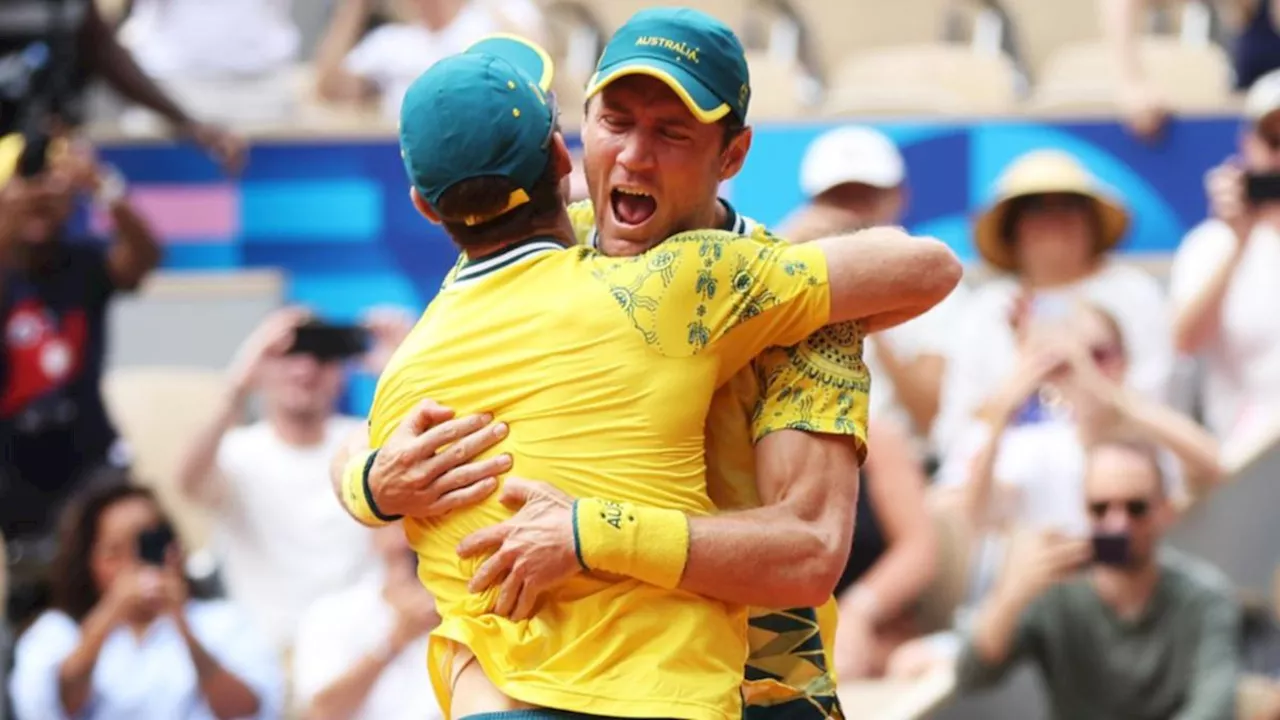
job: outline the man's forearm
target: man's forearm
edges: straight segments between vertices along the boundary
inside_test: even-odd
[[[162,250],[150,226],[136,211],[127,200],[115,203],[110,210],[115,227],[115,242],[109,252],[110,261],[117,287],[126,290],[134,289],[161,262]]]
[[[125,98],[151,109],[163,117],[180,131],[188,128],[192,121],[185,113],[137,64],[128,50],[119,44],[112,30],[98,12],[96,5],[91,3],[81,45],[92,66]]]
[[[1098,0],[1100,17],[1103,33],[1107,41],[1121,80],[1127,85],[1137,85],[1146,82],[1146,77],[1139,53],[1139,26],[1141,15],[1146,5],[1145,0]]]
[[[179,489],[189,498],[207,496],[208,484],[215,472],[219,447],[224,436],[241,418],[247,393],[235,387],[229,387],[220,400],[211,418],[194,436],[178,468]]]
[[[771,506],[743,511],[690,519],[690,539],[689,556],[680,585],[686,591],[730,602],[755,606],[779,608],[817,606],[831,597],[847,556],[851,540],[852,521],[848,533],[817,526],[783,508]]]
[[[996,588],[983,604],[976,618],[972,632],[971,641],[977,659],[987,666],[1001,666],[1009,662],[1012,658],[1018,628],[1022,615],[1029,603],[1028,599],[1002,588]]]

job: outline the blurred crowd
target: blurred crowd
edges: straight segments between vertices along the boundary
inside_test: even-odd
[[[1093,177],[1080,159],[1058,149],[1029,152],[1004,168],[990,205],[975,209],[973,237],[986,266],[926,315],[866,339],[863,356],[873,375],[869,443],[849,560],[837,588],[840,620],[833,653],[839,679],[914,678],[951,666],[965,691],[995,683],[1020,658],[1040,664],[1057,717],[1085,717],[1088,697],[1111,697],[1133,717],[1233,718],[1242,677],[1280,671],[1246,664],[1238,593],[1212,565],[1160,547],[1167,529],[1226,480],[1235,459],[1260,451],[1280,433],[1280,291],[1270,273],[1280,265],[1280,201],[1250,179],[1280,173],[1280,39],[1272,21],[1280,3],[1264,0],[1247,6],[1235,57],[1245,98],[1238,150],[1204,178],[1210,214],[1181,241],[1165,279],[1114,256],[1132,218],[1125,198]],[[182,450],[177,489],[215,521],[211,548],[184,548],[182,523],[131,478],[129,445],[117,435],[102,396],[109,303],[140,285],[162,262],[162,245],[129,198],[128,181],[83,139],[60,136],[49,145],[42,170],[25,178],[15,171],[28,144],[10,134],[0,141],[0,314],[4,319],[0,531],[8,560],[0,576],[13,651],[7,686],[12,713],[21,720],[73,716],[159,718],[196,706],[187,717],[419,718],[435,701],[423,672],[426,636],[438,620],[400,528],[370,530],[353,523],[333,497],[328,467],[344,438],[364,421],[337,411],[346,374],[354,365],[376,374],[413,324],[412,313],[376,308],[365,319],[368,350],[333,354],[297,342],[315,316],[306,308],[289,307],[267,316],[236,352],[215,407],[190,408],[207,420]],[[101,25],[94,71],[134,102],[119,122],[149,128],[159,120],[202,144],[231,171],[243,162],[244,143],[228,128],[291,114],[302,37],[285,0],[137,0],[103,8],[67,2]],[[313,83],[325,101],[373,106],[393,118],[406,85],[433,62],[497,31],[545,38],[545,18],[533,0],[338,0],[315,49]],[[850,124],[822,134],[806,151],[798,182],[809,199],[776,230],[798,242],[856,228],[900,224],[910,201],[911,174],[894,142],[868,126]],[[1134,59],[1117,100],[1134,130],[1148,134],[1169,112]],[[1101,2],[1117,54],[1130,59],[1141,1]],[[69,236],[79,202],[92,204],[112,220],[109,238]],[[0,0],[0,20],[57,4],[42,0]],[[0,56],[22,45],[20,24],[0,21]],[[1278,689],[1251,716],[1280,718]],[[217,560],[214,572],[201,571],[191,559],[207,550]],[[99,680],[115,688],[110,699],[95,695]]]

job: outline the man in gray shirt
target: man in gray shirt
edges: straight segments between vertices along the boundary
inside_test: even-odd
[[[1207,564],[1159,547],[1163,530],[1173,517],[1154,452],[1144,447],[1108,443],[1089,451],[1084,497],[1093,527],[1093,541],[1038,534],[1013,545],[1003,577],[979,610],[961,656],[958,673],[962,690],[993,684],[1021,659],[1034,659],[1044,677],[1054,718],[1065,720],[1233,720],[1239,669],[1239,614],[1228,580]]]

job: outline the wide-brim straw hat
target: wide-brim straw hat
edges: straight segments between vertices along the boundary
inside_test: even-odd
[[[1047,194],[1072,194],[1084,196],[1093,201],[1099,217],[1099,234],[1096,240],[1095,253],[1100,254],[1116,246],[1127,231],[1130,220],[1128,211],[1110,190],[1070,154],[1053,149],[1029,152],[1013,161],[1004,171],[997,182],[997,197],[978,218],[974,233],[974,241],[981,256],[991,265],[1006,271],[1016,271],[1016,261],[1012,244],[1004,235],[1006,215],[1013,201],[1022,197]]]

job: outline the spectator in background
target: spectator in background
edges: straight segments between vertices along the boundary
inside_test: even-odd
[[[68,509],[60,529],[57,570],[54,575],[56,609],[45,612],[19,640],[10,688],[18,720],[89,716],[104,720],[125,719],[208,720],[215,718],[279,718],[283,696],[279,669],[261,637],[230,602],[193,598],[190,582],[182,574],[183,554],[175,541],[163,548],[163,562],[143,551],[143,535],[167,527],[168,520],[148,489],[118,486],[90,490]]]
[[[968,690],[994,683],[1022,659],[1032,659],[1042,670],[1054,718],[1090,718],[1232,720],[1240,668],[1238,612],[1229,583],[1215,568],[1160,548],[1160,538],[1173,516],[1154,451],[1140,446],[1105,444],[1090,450],[1084,497],[1092,525],[1097,551],[1085,540],[1042,534],[1016,544],[998,587],[980,609],[961,654],[958,673],[959,687]],[[1071,577],[1092,559],[1094,564],[1078,577]]]
[[[247,147],[243,139],[216,125],[195,120],[154,83],[117,39],[114,30],[107,24],[93,0],[3,0],[4,21],[0,23],[0,66],[9,69],[0,80],[0,135],[23,130],[19,125],[22,104],[31,97],[26,87],[50,88],[61,87],[57,99],[62,120],[74,125],[78,120],[83,85],[88,79],[101,78],[124,98],[152,110],[162,117],[176,134],[193,140],[209,152],[229,171],[237,171],[243,164]],[[51,78],[46,69],[34,79],[22,74],[15,78],[11,69],[25,65],[23,59],[42,46],[52,49],[52,68],[63,68]],[[62,56],[59,38],[74,37],[74,66],[68,69],[56,59]]]
[[[1023,155],[1008,166],[997,183],[997,200],[978,218],[974,241],[983,259],[1006,275],[990,280],[972,293],[950,336],[942,399],[932,438],[944,459],[982,404],[1014,370],[1018,349],[1011,321],[1016,307],[1061,307],[1074,295],[1105,309],[1118,322],[1129,357],[1126,385],[1155,399],[1165,397],[1173,359],[1164,299],[1156,281],[1144,271],[1112,262],[1108,253],[1123,237],[1129,222],[1128,213],[1073,156],[1056,150],[1040,150]]]
[[[426,671],[427,635],[440,621],[432,598],[417,579],[417,555],[409,548],[402,525],[396,524],[374,530],[374,543],[379,561],[358,583],[315,601],[303,616],[299,626],[294,665],[294,687],[299,705],[307,709],[304,716],[316,720],[425,720],[442,718]]]
[[[86,144],[61,140],[53,142],[45,171],[32,179],[13,176],[24,145],[20,136],[0,138],[0,191],[4,197],[0,222],[0,316],[4,330],[0,345],[0,530],[8,540],[10,556],[23,559],[15,568],[10,620],[21,623],[42,603],[40,574],[52,557],[51,527],[63,502],[93,479],[113,474],[103,471],[124,466],[127,460],[106,411],[100,388],[107,338],[107,307],[117,292],[134,290],[159,262],[162,252],[150,228],[129,202],[126,183],[117,171],[99,163]],[[77,196],[90,196],[115,224],[110,242],[69,237],[68,224]]]
[[[936,570],[936,533],[926,501],[926,478],[919,460],[904,429],[893,420],[872,419],[869,429],[869,453],[864,467],[857,502],[855,531],[847,564],[836,587],[839,617],[833,651],[838,679],[882,676],[890,653],[916,634],[913,613],[915,606],[932,581]]]
[[[119,30],[119,41],[130,49],[139,66],[175,98],[202,117],[237,125],[287,120],[295,108],[297,90],[291,70],[300,46],[300,33],[291,16],[291,0],[221,0],[213,4],[204,0],[132,0],[128,16]],[[157,116],[134,110],[121,119],[126,126],[149,127]]]
[[[1186,484],[1201,492],[1219,478],[1218,446],[1210,434],[1179,412],[1124,387],[1128,356],[1115,318],[1097,307],[1078,303],[1063,318],[1024,319],[1020,353],[1013,372],[984,404],[982,410],[939,473],[937,488],[959,488],[971,526],[979,531],[997,531],[1019,526],[1076,534],[1085,532],[1088,521],[1078,502],[1084,483],[1086,447],[1109,440],[1136,439],[1159,448],[1163,474],[1168,480],[1170,497],[1180,506]],[[979,560],[974,596],[984,595],[1000,546],[988,544]],[[1030,417],[1028,410],[1045,401],[1045,417]]]
[[[446,56],[462,52],[479,39],[498,32],[516,33],[538,43],[543,41],[544,30],[541,12],[531,0],[389,0],[397,20],[367,30],[377,0],[338,0],[338,5],[328,30],[316,53],[315,66],[318,92],[322,98],[335,103],[362,103],[377,101],[389,123],[398,120],[401,102],[407,88],[423,71]]]
[[[870,127],[851,125],[829,130],[809,144],[801,165],[800,184],[809,201],[786,220],[780,235],[798,243],[863,227],[900,224],[904,214],[907,198],[905,163],[897,147],[888,137]],[[928,437],[938,406],[945,363],[944,340],[962,308],[966,290],[960,285],[948,298],[919,317],[868,337],[866,361],[875,383],[870,410],[871,417],[891,418],[910,430],[915,438]]]
[[[298,618],[313,599],[352,585],[366,569],[371,546],[369,530],[350,520],[332,496],[327,480],[328,462],[346,436],[364,425],[364,420],[335,413],[343,383],[343,361],[290,352],[296,328],[310,317],[302,308],[285,308],[270,315],[241,345],[229,370],[226,396],[183,455],[178,478],[183,494],[214,511],[218,548],[229,597],[245,607],[278,651],[287,651],[292,645]],[[384,338],[369,354],[386,356],[380,347],[398,345],[409,327],[405,321],[392,331],[381,330],[377,335]],[[255,391],[262,398],[264,418],[250,425],[238,426]]]
[[[1151,0],[1099,0],[1102,28],[1108,40],[1119,71],[1120,106],[1130,130],[1141,136],[1152,137],[1160,131],[1169,115],[1167,101],[1150,82],[1143,67],[1139,50],[1141,33],[1145,27],[1144,12],[1156,4]],[[1280,3],[1275,0],[1210,0],[1221,13],[1231,15],[1235,21],[1228,24],[1241,28],[1231,51],[1237,91],[1248,88],[1266,74],[1280,67]]]
[[[1246,194],[1247,174],[1280,173],[1280,70],[1263,77],[1249,92],[1246,101],[1246,126],[1240,135],[1240,161],[1233,160],[1211,171],[1206,179],[1211,217],[1189,232],[1177,250],[1172,267],[1171,290],[1175,311],[1174,338],[1179,352],[1201,354],[1205,361],[1203,404],[1206,424],[1223,440],[1228,454],[1234,455],[1241,444],[1268,440],[1280,419],[1280,289],[1275,270],[1280,267],[1280,198],[1252,202]]]

